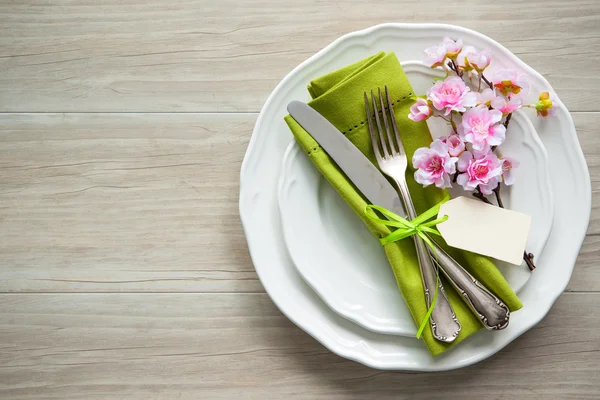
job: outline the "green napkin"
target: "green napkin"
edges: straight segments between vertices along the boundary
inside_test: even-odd
[[[367,127],[363,97],[363,92],[387,85],[392,99],[395,114],[409,161],[417,148],[429,145],[432,140],[426,122],[415,123],[407,118],[414,96],[411,86],[395,54],[382,52],[309,82],[308,90],[313,99],[309,104],[341,131],[376,165]],[[390,231],[386,226],[373,222],[365,216],[366,200],[323,149],[289,114],[284,118],[297,141],[323,175],[378,238],[388,235]],[[420,324],[427,312],[420,272],[413,240],[406,239],[385,245],[385,250],[400,290],[407,304],[416,325]],[[520,309],[522,304],[502,275],[487,257],[446,247],[449,253],[474,276],[495,294],[513,311]],[[451,345],[434,340],[430,327],[423,331],[423,340],[432,355],[438,355],[483,327],[448,281],[444,282],[448,297],[462,326],[459,336]],[[407,172],[408,185],[416,209],[419,214],[441,201],[446,192],[432,186],[424,188],[413,180],[414,170],[410,165]]]

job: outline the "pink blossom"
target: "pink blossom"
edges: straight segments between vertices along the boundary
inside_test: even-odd
[[[415,181],[425,186],[433,184],[439,188],[444,188],[451,187],[450,175],[456,173],[456,157],[451,157],[448,152],[448,146],[440,140],[436,140],[431,144],[429,148],[425,147],[417,149],[414,154],[412,159],[413,167],[417,169],[414,175]]]
[[[506,115],[515,111],[520,108],[522,103],[520,98],[516,97],[512,97],[508,99],[499,96],[492,100],[491,106],[495,109],[501,112]]]
[[[497,110],[489,110],[485,105],[480,105],[465,112],[458,130],[461,139],[466,142],[472,143],[474,150],[479,151],[487,150],[491,146],[495,146],[499,145],[504,141],[506,128],[502,125],[497,123],[502,119],[502,113]]]
[[[448,37],[444,37],[442,41],[442,45],[445,47],[446,51],[446,57],[452,59],[456,59],[456,58],[461,51],[463,47],[463,43],[461,38],[456,41],[453,40]]]
[[[425,120],[431,116],[432,112],[431,108],[428,101],[419,97],[416,102],[410,107],[410,112],[408,118],[416,122],[419,122]]]
[[[511,96],[525,93],[528,89],[528,84],[525,79],[525,74],[519,74],[516,70],[507,69],[503,69],[496,71],[493,75],[492,80],[493,86],[506,96]]]
[[[502,162],[502,175],[505,185],[512,185],[515,180],[514,175],[512,171],[513,168],[517,168],[520,164],[520,162],[514,158],[510,157],[503,157],[499,160]]]
[[[489,106],[496,97],[495,91],[491,89],[487,88],[480,93],[477,93],[477,99],[476,104],[478,105],[482,105]]]
[[[491,61],[491,51],[485,49],[480,51],[472,51],[466,54],[466,60],[476,71],[480,73],[488,67]]]
[[[465,190],[472,191],[478,187],[484,195],[490,194],[498,185],[501,180],[502,170],[502,164],[496,155],[492,151],[472,154],[467,150],[460,155],[457,165],[458,169],[462,173],[457,176],[457,183],[461,185]]]
[[[457,134],[453,134],[447,137],[443,136],[437,139],[441,141],[447,145],[450,156],[455,157],[459,156],[465,149],[465,144],[460,138]]]
[[[464,107],[471,107],[475,105],[477,95],[468,88],[460,77],[455,76],[451,76],[442,81],[437,81],[427,92],[427,96],[428,98],[436,109],[441,111],[445,110],[445,115],[449,115],[451,111],[465,112],[466,108]]]
[[[457,59],[457,64],[465,71],[469,72],[473,70],[474,68],[470,63],[468,58],[469,54],[476,53],[477,53],[477,49],[475,47],[471,46],[465,46],[462,50]]]
[[[424,50],[424,63],[432,68],[438,67],[444,64],[446,56],[446,48],[443,43],[430,47]]]

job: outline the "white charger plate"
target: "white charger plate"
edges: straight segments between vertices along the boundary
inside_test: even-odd
[[[287,317],[333,352],[372,367],[382,369],[429,371],[454,369],[470,365],[491,356],[540,321],[567,285],[588,226],[591,209],[591,190],[589,174],[570,115],[564,106],[560,105],[557,116],[550,120],[531,120],[550,157],[550,174],[554,189],[554,221],[551,234],[542,257],[536,259],[537,268],[519,295],[525,307],[512,315],[510,327],[500,332],[480,332],[444,354],[433,358],[419,341],[406,337],[378,334],[362,328],[333,312],[304,282],[295,269],[283,241],[276,196],[281,160],[292,136],[282,118],[286,115],[286,105],[292,100],[309,100],[304,86],[313,78],[366,57],[380,50],[395,51],[400,60],[418,59],[423,49],[436,42],[443,36],[461,37],[466,43],[492,50],[496,67],[512,67],[528,73],[532,93],[551,89],[549,83],[540,75],[495,41],[472,30],[445,24],[384,24],[343,36],[300,65],[284,78],[269,97],[258,119],[241,169],[240,184],[240,214],[257,274],[270,297]]]
[[[401,295],[382,247],[378,241],[316,168],[296,143],[292,141],[283,159],[278,195],[278,202],[286,246],[299,273],[321,298],[338,314],[373,332],[413,337],[417,334],[415,324]],[[524,113],[518,112],[513,116],[507,138],[500,148],[503,154],[515,157],[523,163],[515,171],[516,185],[503,188],[503,199],[506,207],[532,216],[532,224],[527,245],[527,250],[539,257],[550,234],[554,212],[547,154],[531,123]],[[518,292],[532,275],[525,263],[520,266],[495,261],[512,288]],[[410,81],[430,82],[435,72],[421,64],[403,67]],[[448,126],[431,126],[431,132],[439,136],[448,132]],[[455,195],[470,195],[457,187],[453,191]],[[426,88],[413,87],[417,93],[424,93]],[[415,79],[424,75],[426,79]]]

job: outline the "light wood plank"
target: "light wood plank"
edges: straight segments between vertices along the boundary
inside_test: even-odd
[[[0,291],[102,292],[106,291],[263,292],[252,265],[238,214],[238,172],[257,115],[249,114],[4,114],[0,119]],[[594,206],[589,231],[592,235],[600,234],[600,146],[596,128],[600,122],[600,113],[574,113],[575,121],[593,178]],[[586,240],[569,290],[600,290],[600,273],[596,267],[600,263],[597,235]]]
[[[588,229],[588,234],[595,235],[600,235],[600,137],[597,132],[600,124],[600,112],[586,113],[572,113],[579,140],[588,168],[591,180],[592,198],[592,210],[591,217]]]
[[[600,270],[599,266],[600,262],[600,235],[588,235],[585,240],[577,260],[577,262],[570,281],[566,290],[570,292],[587,291],[592,291],[596,292],[600,291]]]
[[[600,114],[596,99],[600,83],[600,66],[593,55],[599,43],[600,5],[596,0],[475,1],[453,2],[394,0],[324,2],[320,0],[257,1],[155,0],[54,0],[49,2],[0,0],[0,269],[0,293],[0,318],[0,399],[139,398],[143,399],[266,398],[432,399],[445,392],[447,398],[592,399],[600,392],[600,319],[596,318],[600,287],[600,140],[597,133]],[[435,374],[412,374],[375,371],[330,353],[281,314],[264,293],[251,264],[238,215],[239,169],[257,114],[121,114],[125,112],[257,112],[274,86],[294,67],[344,33],[389,21],[391,17],[404,21],[443,21],[465,26],[493,37],[547,77],[572,112],[592,178],[593,208],[588,234],[567,290],[543,322],[488,361],[460,370]],[[5,114],[15,112],[120,112],[116,114]],[[172,291],[204,293],[123,293]]]
[[[0,166],[0,275],[7,274],[0,281],[0,291],[262,291],[250,260],[239,217],[238,207],[240,166],[255,120],[255,115],[85,114],[0,115]]]
[[[543,322],[492,358],[468,368],[436,374],[384,372],[374,370],[336,356],[287,320],[264,294],[229,295],[221,294],[114,294],[0,295],[0,397],[14,399],[93,399],[104,398],[177,399],[282,398],[287,397],[353,399],[375,398],[434,399],[443,391],[451,398],[472,399],[492,398],[545,399],[595,399],[600,388],[600,370],[597,360],[600,349],[600,322],[596,312],[600,294],[567,294],[563,295]]]
[[[363,1],[273,0],[208,2],[203,0],[142,1],[134,0],[106,0],[100,3],[90,0],[67,0],[46,2],[29,1],[4,1],[0,3],[0,110],[21,112],[116,111],[258,111],[275,85],[293,68],[343,34],[393,20],[411,22],[443,21],[475,29],[499,41],[548,78],[571,111],[599,111],[596,100],[600,82],[600,65],[592,53],[597,47],[600,22],[599,6],[597,0],[552,0],[463,1],[459,4],[434,0],[376,0],[365,7]]]

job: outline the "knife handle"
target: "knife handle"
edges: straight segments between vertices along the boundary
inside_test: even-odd
[[[444,250],[433,240],[435,252],[428,246],[428,250],[432,258],[436,260],[442,271],[451,283],[461,295],[464,300],[486,329],[491,330],[502,330],[508,326],[510,316],[510,312],[507,306],[469,273]]]
[[[417,235],[413,235],[421,272],[422,280],[425,291],[425,298],[427,307],[430,307],[436,290],[438,291],[436,302],[430,317],[430,324],[434,338],[443,342],[450,343],[454,341],[461,330],[461,326],[447,297],[441,281],[438,282],[434,261],[427,251],[428,247],[422,239]],[[408,215],[411,220],[416,218],[416,213],[405,182],[397,182],[404,205]]]

